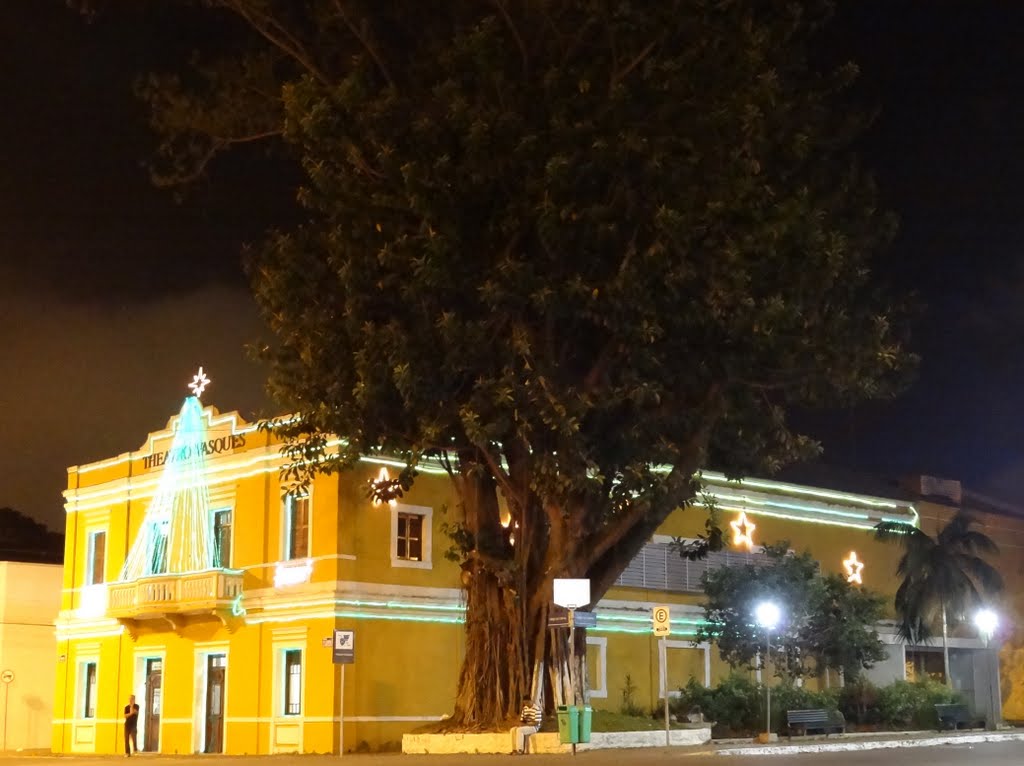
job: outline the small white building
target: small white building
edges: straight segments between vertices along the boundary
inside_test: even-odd
[[[58,564],[46,564],[0,561],[0,751],[50,750],[56,674],[54,659],[56,655],[55,621],[60,607],[63,567]]]

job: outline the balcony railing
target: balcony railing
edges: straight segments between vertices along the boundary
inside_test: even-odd
[[[123,619],[150,619],[170,617],[176,615],[221,614],[230,611],[232,602],[242,593],[243,573],[226,570],[208,570],[202,572],[154,575],[129,582],[111,583],[108,588],[107,616]]]

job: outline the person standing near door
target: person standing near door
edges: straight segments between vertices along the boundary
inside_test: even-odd
[[[128,703],[124,709],[124,744],[126,757],[130,756],[133,750],[138,752],[137,737],[137,732],[139,713],[140,708],[136,703],[136,699],[135,695],[131,695]]]

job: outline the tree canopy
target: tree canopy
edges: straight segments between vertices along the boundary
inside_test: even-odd
[[[52,563],[62,563],[64,556],[64,534],[54,532],[25,514],[9,507],[1,507],[0,512],[0,560],[27,562]]]
[[[721,567],[706,572],[703,579],[706,596],[704,607],[706,624],[699,628],[696,640],[714,642],[724,660],[734,667],[753,667],[763,661],[766,642],[765,630],[757,625],[754,617],[757,604],[769,600],[779,606],[782,617],[779,627],[773,631],[771,660],[778,674],[789,679],[822,673],[826,668],[844,672],[851,677],[886,657],[885,651],[874,626],[884,615],[884,599],[879,594],[854,586],[837,574],[823,575],[816,560],[808,552],[798,555],[788,553],[788,543],[783,542],[764,548],[770,563],[761,566]]]
[[[363,454],[380,449],[407,459],[404,475],[374,491],[394,495],[410,485],[421,460],[436,459],[449,467],[460,495],[469,605],[467,663],[454,721],[474,723],[512,713],[541,658],[556,666],[543,629],[552,576],[587,576],[596,602],[667,515],[694,495],[696,469],[709,464],[735,474],[770,471],[815,451],[815,442],[787,425],[792,407],[844,404],[891,393],[912,361],[899,336],[900,314],[878,294],[869,265],[891,236],[892,219],[877,208],[872,183],[847,154],[861,124],[840,98],[857,71],[851,65],[820,74],[808,63],[808,47],[830,11],[826,3],[720,0],[626,3],[603,0],[453,0],[439,4],[392,0],[208,0],[209,14],[240,22],[230,43],[186,72],[150,79],[142,86],[162,141],[157,176],[161,182],[187,181],[203,174],[220,151],[270,138],[301,166],[304,224],[272,233],[250,260],[254,292],[270,330],[271,392],[296,419],[282,427],[299,462],[291,478],[349,467]],[[511,646],[481,636],[480,625],[510,620]],[[514,547],[499,520],[500,496],[519,530]],[[339,451],[325,451],[326,433],[347,437]],[[479,687],[481,678],[499,678],[494,691]]]

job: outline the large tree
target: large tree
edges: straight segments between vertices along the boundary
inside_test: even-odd
[[[595,603],[664,519],[695,495],[697,469],[709,463],[735,474],[768,471],[815,451],[815,443],[786,424],[791,407],[841,404],[886,394],[907,364],[892,311],[873,288],[868,265],[892,232],[891,219],[877,210],[871,183],[845,153],[861,122],[836,107],[855,67],[819,73],[807,63],[811,43],[829,11],[822,2],[547,0],[205,0],[218,22],[240,21],[231,49],[180,76],[151,78],[144,86],[162,142],[157,180],[171,183],[200,177],[222,150],[269,138],[301,165],[305,224],[273,233],[252,260],[252,285],[274,339],[268,346],[274,396],[296,418],[283,428],[299,462],[293,477],[348,468],[363,454],[379,449],[405,457],[409,468],[376,494],[401,493],[423,459],[437,459],[449,468],[459,499],[468,638],[452,725],[489,726],[510,716],[547,667],[556,696],[565,682],[565,646],[546,629],[553,577],[589,577]],[[338,451],[324,450],[330,432],[348,439]],[[503,503],[514,521],[507,530],[499,521]]]
[[[699,628],[696,640],[715,643],[723,659],[732,666],[754,667],[758,663],[765,664],[766,633],[755,623],[755,608],[761,601],[770,601],[779,606],[782,618],[772,637],[771,661],[778,675],[791,680],[811,674],[820,675],[829,669],[844,672],[851,678],[886,657],[886,653],[874,626],[884,615],[884,600],[879,594],[854,586],[836,574],[822,575],[817,561],[807,552],[797,555],[790,553],[787,542],[766,546],[767,562],[759,566],[721,567],[706,572],[703,579],[706,596],[704,607],[706,623]]]
[[[942,637],[945,682],[951,684],[948,643],[949,622],[963,620],[969,609],[981,607],[999,597],[1003,588],[1002,576],[985,558],[998,555],[998,547],[992,539],[976,528],[977,519],[967,511],[959,510],[933,537],[923,530],[898,522],[881,522],[876,527],[876,539],[900,546],[903,551],[895,573],[900,580],[895,596],[894,604],[899,618],[898,633],[906,643],[917,644],[930,642],[937,623]]]

